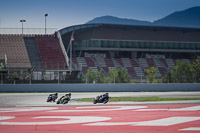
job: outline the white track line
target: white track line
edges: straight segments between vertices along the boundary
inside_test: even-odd
[[[136,111],[164,111],[162,110],[171,111],[196,111],[200,110],[200,106],[199,105],[197,106],[193,106],[184,108],[170,109],[143,109],[133,110]]]
[[[181,129],[179,130],[188,131],[200,131],[200,127],[192,127],[188,128]]]
[[[147,108],[147,106],[91,106],[87,107],[77,107],[77,109],[88,109],[88,108],[93,110],[58,110],[48,111],[51,112],[81,112],[96,111],[110,111],[123,110],[134,109],[143,108]]]
[[[31,119],[49,119],[47,118],[52,119],[52,118],[55,119],[65,119],[63,120],[52,120],[47,122],[43,122],[40,120],[40,122],[0,122],[0,125],[47,125],[64,124],[70,124],[83,123],[94,122],[110,120],[112,118],[108,117],[104,117],[88,116],[42,116],[38,117],[35,117]],[[6,120],[7,119],[11,119],[15,117],[5,117],[2,119]],[[33,120],[35,121],[37,120]]]
[[[84,125],[93,126],[110,126],[125,125],[140,126],[169,126],[177,124],[179,124],[192,121],[199,120],[200,120],[200,117],[168,117],[170,118],[166,118],[154,120],[141,122],[100,122],[96,123],[86,124]]]

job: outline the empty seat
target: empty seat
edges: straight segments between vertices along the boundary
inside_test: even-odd
[[[0,47],[1,58],[5,59],[6,58],[7,58],[7,68],[31,68],[31,66],[30,62],[24,41],[23,36],[19,35],[0,35]],[[6,57],[5,56],[6,54]]]
[[[58,38],[53,35],[36,35],[35,38],[39,53],[43,66],[47,69],[65,69],[67,68],[67,64],[63,53],[61,48],[60,45]]]

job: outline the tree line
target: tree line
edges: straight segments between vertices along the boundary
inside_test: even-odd
[[[163,77],[162,82],[165,83],[169,82],[170,83],[200,83],[200,57],[196,57],[198,58],[195,60],[190,64],[184,61],[180,61],[180,60],[177,61],[175,66]]]
[[[86,74],[83,76],[83,80],[87,83],[130,83],[131,79],[129,74],[128,73],[127,69],[121,68],[113,68],[109,69],[107,76],[106,73],[103,69],[99,70],[101,71],[88,69]]]
[[[200,83],[200,57],[197,57],[191,64],[187,62],[179,60],[176,61],[176,65],[172,68],[166,72],[165,76],[162,78],[158,78],[156,74],[157,68],[155,67],[145,68],[144,71],[146,75],[147,83]],[[123,68],[110,68],[107,74],[102,68],[100,71],[88,69],[87,73],[81,78],[87,83],[129,83],[133,82],[131,79],[130,75],[128,73],[127,69]]]
[[[200,83],[200,56],[191,63],[179,60],[176,61],[176,65],[172,68],[168,70],[167,71],[164,77],[160,78],[157,77],[156,72],[158,68],[154,67],[146,68],[144,70],[146,76],[147,82],[148,83]],[[130,83],[139,82],[137,81],[133,81],[128,73],[127,69],[125,68],[112,68],[107,72],[106,72],[102,69],[98,70],[94,70],[88,69],[86,73],[81,77],[83,82],[88,83]],[[19,73],[14,71],[9,73],[7,78],[11,80],[16,80],[16,78],[20,79],[21,80],[27,79],[27,78],[30,74],[30,72],[25,72]],[[0,71],[4,71],[5,70],[5,66],[1,62],[0,64]]]

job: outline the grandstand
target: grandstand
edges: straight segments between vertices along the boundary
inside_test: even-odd
[[[158,68],[156,72],[158,77],[164,76],[176,63],[177,59],[183,60],[189,63],[200,53],[200,29],[186,28],[168,27],[146,26],[115,25],[111,24],[86,24],[82,25],[73,26],[62,29],[59,31],[62,37],[62,40],[66,49],[68,48],[72,32],[74,32],[73,39],[74,37],[73,46],[73,63],[77,65],[82,63],[82,72],[85,73],[87,69],[91,68],[94,69],[103,69],[106,74],[110,68],[117,67],[122,67],[127,69],[132,79],[145,78],[145,74],[144,69],[154,66]]]
[[[22,36],[20,35],[0,35],[0,47],[1,45],[0,54],[0,59],[3,60],[5,58],[7,58],[6,65],[6,67],[12,69],[12,68],[17,69],[27,69],[31,67],[30,61],[28,55],[24,41]]]
[[[200,55],[200,29],[188,28],[167,27],[147,26],[114,25],[110,24],[84,24],[65,28],[64,28],[52,34],[45,35],[41,34],[36,34],[32,35],[28,34],[0,34],[0,61],[5,63],[5,67],[8,72],[17,71],[21,73],[28,70],[33,80],[53,80],[58,79],[63,80],[71,74],[75,78],[79,77],[81,74],[85,74],[88,69],[97,70],[103,69],[104,75],[108,75],[109,69],[121,67],[127,69],[131,79],[135,80],[143,78],[144,80],[146,75],[143,69],[155,66],[158,68],[156,72],[158,78],[162,77],[176,64],[176,60],[182,60],[190,63],[198,55]],[[72,43],[72,47],[70,49],[70,43]]]
[[[11,34],[1,34],[0,37],[0,47],[1,45],[0,54],[0,60],[4,62],[5,62],[6,70],[10,72],[15,71],[21,73],[25,71],[29,72],[33,75],[33,79],[40,80],[45,79],[50,80],[54,80],[55,76],[58,76],[61,72],[61,74],[67,70],[67,62],[61,47],[60,44],[58,37],[54,34],[48,35],[25,35],[17,34],[19,35]],[[57,75],[54,74],[56,70],[57,74]]]

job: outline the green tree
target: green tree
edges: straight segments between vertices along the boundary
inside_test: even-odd
[[[116,68],[113,68],[109,69],[108,73],[108,77],[106,77],[104,82],[107,83],[116,83],[116,74],[117,76],[116,72]]]
[[[83,80],[88,83],[94,83],[92,82],[99,83],[104,83],[105,79],[105,75],[102,68],[100,71],[88,69],[86,74],[83,76]]]
[[[116,79],[117,83],[130,83],[130,75],[128,73],[127,69],[123,68],[118,68],[117,71],[117,81]]]
[[[85,81],[88,83],[92,83],[94,78],[94,72],[90,69],[88,69],[85,77]]]
[[[5,70],[5,67],[2,61],[0,64],[0,71],[3,70]]]
[[[113,69],[109,69],[108,75],[107,78],[103,71],[103,69],[102,69],[99,71],[88,69],[86,74],[83,76],[83,80],[88,83],[93,83],[95,81],[97,83],[130,83],[130,77],[127,71],[127,69],[120,68],[117,68]]]
[[[144,69],[144,70],[147,74],[146,78],[147,76],[147,82],[149,83],[153,83],[157,82],[156,77],[156,72],[157,68],[155,67],[151,67],[149,68]]]
[[[168,77],[168,81],[172,82],[173,83],[189,83],[193,81],[192,78],[192,76],[191,65],[188,63],[187,62],[178,60],[176,63],[176,64],[170,71],[166,77],[165,75],[165,81],[166,81]]]
[[[19,76],[18,72],[10,72],[9,75],[9,79],[13,80],[14,82],[15,85],[15,81],[19,78]]]
[[[109,69],[108,75],[110,76],[107,78],[106,77],[106,82],[109,83],[130,83],[130,75],[128,73],[127,69],[123,68],[112,68],[114,69]]]
[[[200,56],[198,57],[197,58],[197,59],[193,61],[192,66],[191,64],[191,69],[194,79],[195,82],[200,82]]]
[[[10,72],[9,75],[9,79],[12,79],[13,80],[19,77],[19,74],[16,72]]]
[[[162,82],[165,83],[171,83],[172,82],[171,79],[171,73],[170,72],[166,72],[168,73],[162,78]]]
[[[24,79],[28,78],[29,75],[30,77],[29,72],[23,72],[20,76],[21,81],[22,80],[26,80]]]
[[[103,71],[103,69],[100,69],[100,71],[98,71],[98,73],[97,77],[98,75],[97,79],[97,83],[104,83],[105,81],[106,76]]]

